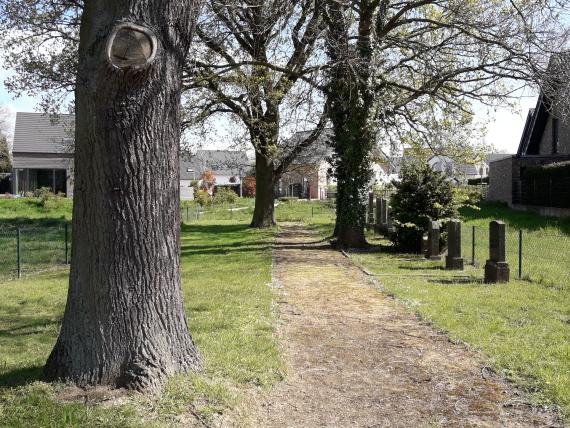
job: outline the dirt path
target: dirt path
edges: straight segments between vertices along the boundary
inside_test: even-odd
[[[555,416],[537,411],[526,404],[514,388],[484,369],[484,363],[479,355],[451,342],[443,335],[419,321],[399,304],[378,291],[366,276],[339,253],[316,241],[316,236],[297,225],[286,225],[279,237],[275,255],[275,284],[280,289],[279,311],[282,324],[279,332],[287,364],[287,379],[279,384],[260,402],[254,425],[268,427],[357,426],[362,427],[488,426],[560,426]]]

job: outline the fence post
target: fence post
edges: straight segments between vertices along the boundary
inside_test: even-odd
[[[521,228],[519,231],[519,255],[518,278],[521,279],[522,279],[522,259],[523,239],[523,231]]]
[[[187,204],[186,209],[186,215],[187,213],[186,218],[187,222],[191,221],[190,220],[189,213],[189,207]]]
[[[311,207],[312,219],[314,216],[314,208],[312,205]]]
[[[196,210],[196,218],[197,222],[199,219],[200,211],[200,207],[201,206],[197,205]]]
[[[69,264],[68,249],[68,223],[65,223],[64,227],[65,231],[65,263],[66,265]]]
[[[20,229],[18,226],[17,231],[17,277],[20,278],[21,278],[21,263],[20,244]]]
[[[475,240],[476,228],[474,225],[472,228],[472,265],[475,266],[475,251],[476,245]]]

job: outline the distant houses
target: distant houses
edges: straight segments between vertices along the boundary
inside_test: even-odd
[[[245,176],[249,175],[253,168],[252,161],[250,161],[245,151],[207,150],[199,150],[194,154],[182,153],[180,163],[180,178],[181,200],[188,200],[193,198],[193,182],[201,177],[208,170],[212,171],[216,179],[216,187],[226,187],[235,190],[237,194],[242,194],[242,183]]]
[[[54,193],[63,193],[69,197],[73,197],[74,116],[63,114],[54,119],[40,113],[17,112],[13,146],[12,192],[15,195],[23,195],[28,192],[32,192],[42,187],[50,188]],[[192,156],[182,154],[180,164],[181,199],[192,199],[193,195],[191,184],[193,179],[199,179],[205,170],[212,170],[216,177],[216,185],[232,187],[238,191],[243,176],[251,170],[251,163],[243,151],[200,150]]]

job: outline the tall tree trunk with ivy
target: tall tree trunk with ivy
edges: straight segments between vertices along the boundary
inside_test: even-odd
[[[182,371],[199,368],[199,357],[188,328],[183,303],[180,278],[179,157],[181,80],[198,6],[197,0],[94,0],[85,3],[81,26],[76,98],[75,193],[73,219],[73,247],[68,298],[59,338],[45,366],[45,374],[50,379],[71,381],[80,385],[105,385],[140,390],[158,387],[164,377]]]
[[[370,122],[373,98],[373,94],[370,85],[370,63],[372,55],[370,44],[370,21],[360,22],[359,32],[360,38],[356,46],[349,45],[349,25],[345,16],[345,5],[330,1],[327,8],[327,21],[328,25],[327,50],[332,66],[329,73],[329,83],[327,89],[329,105],[329,117],[332,123],[334,132],[334,153],[333,166],[338,184],[336,206],[337,216],[335,234],[338,246],[358,248],[367,246],[364,232],[366,224],[367,189],[372,176],[370,157],[373,144],[373,130]]]

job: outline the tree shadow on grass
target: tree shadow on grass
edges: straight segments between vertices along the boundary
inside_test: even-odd
[[[432,270],[444,271],[446,267],[440,266],[414,266],[400,265],[399,264],[398,269],[407,270],[417,271]]]
[[[13,388],[23,386],[37,381],[41,381],[44,379],[42,366],[33,366],[31,367],[27,367],[11,370],[4,372],[0,372],[0,388]]]
[[[445,278],[436,278],[428,279],[427,282],[435,284],[446,285],[483,285],[484,283],[482,278],[468,277],[449,277]]]

